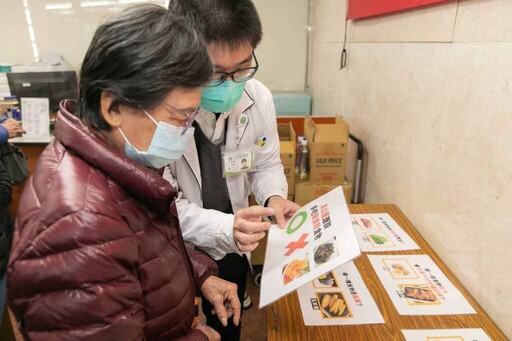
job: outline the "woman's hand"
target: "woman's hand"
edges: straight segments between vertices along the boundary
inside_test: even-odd
[[[202,284],[201,288],[204,298],[208,300],[214,307],[214,311],[212,313],[216,314],[220,322],[225,326],[227,326],[227,322],[230,317],[233,316],[233,322],[237,327],[240,320],[241,308],[241,304],[237,294],[237,285],[219,278],[215,276],[211,276]]]

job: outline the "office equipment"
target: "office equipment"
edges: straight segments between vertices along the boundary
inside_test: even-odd
[[[22,115],[22,124],[26,132],[25,136],[29,137],[38,136],[50,136],[50,123],[49,102],[48,98],[30,98],[26,97],[21,99]]]
[[[74,99],[77,95],[77,79],[75,71],[52,71],[48,72],[15,72],[7,73],[8,80],[11,93],[19,98],[27,97],[34,98],[49,98],[49,108],[51,112],[57,111],[60,101],[67,99]],[[23,112],[23,105],[22,107],[22,114]]]

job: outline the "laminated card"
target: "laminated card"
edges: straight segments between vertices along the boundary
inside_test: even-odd
[[[375,302],[363,281],[363,280],[353,261],[345,264],[319,277],[297,290],[305,326],[322,325],[345,325],[368,324],[381,324],[385,323],[383,318]]]
[[[261,308],[290,293],[321,275],[326,273],[359,256],[360,252],[341,186],[340,186],[301,208],[288,222],[286,228],[282,229],[276,226],[272,226],[269,232],[261,283],[260,304]]]

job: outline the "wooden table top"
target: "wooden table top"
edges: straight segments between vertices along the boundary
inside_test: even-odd
[[[508,340],[508,339],[429,245],[404,215],[395,205],[349,205],[350,212],[354,214],[361,213],[388,213],[415,241],[422,250],[364,253],[354,262],[385,320],[385,324],[338,326],[304,326],[299,300],[295,292],[267,307],[267,326],[268,340],[310,340],[314,341],[325,340],[404,340],[401,329],[444,329],[467,328],[482,328],[494,340]],[[477,314],[459,315],[409,316],[399,315],[368,259],[367,254],[428,254],[450,280],[461,292],[477,312]]]

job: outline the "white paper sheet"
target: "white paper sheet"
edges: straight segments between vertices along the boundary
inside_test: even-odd
[[[476,329],[469,328],[467,329],[443,329],[421,330],[402,330],[402,332],[407,341],[491,341],[491,338],[487,335],[483,329]]]
[[[272,226],[269,232],[261,283],[260,304],[261,308],[290,293],[319,276],[361,255],[341,186],[340,186],[301,208],[289,221],[285,229],[280,229],[276,226]]]
[[[428,255],[369,255],[368,257],[374,269],[400,315],[439,315],[462,314],[472,314],[476,312],[460,292],[449,280]]]
[[[351,215],[352,220],[360,248],[362,252],[383,251],[398,251],[419,249],[418,245],[411,238],[387,212],[381,214],[355,214]]]
[[[50,122],[49,103],[49,98],[21,98],[22,122],[23,127],[26,132],[24,136],[28,137],[39,136],[50,136],[49,124]]]
[[[355,262],[349,262],[341,266],[305,285],[297,290],[302,312],[303,319],[306,326],[321,325],[344,325],[367,324],[380,324],[385,323],[383,318],[376,304],[363,281],[361,276],[354,263]]]

